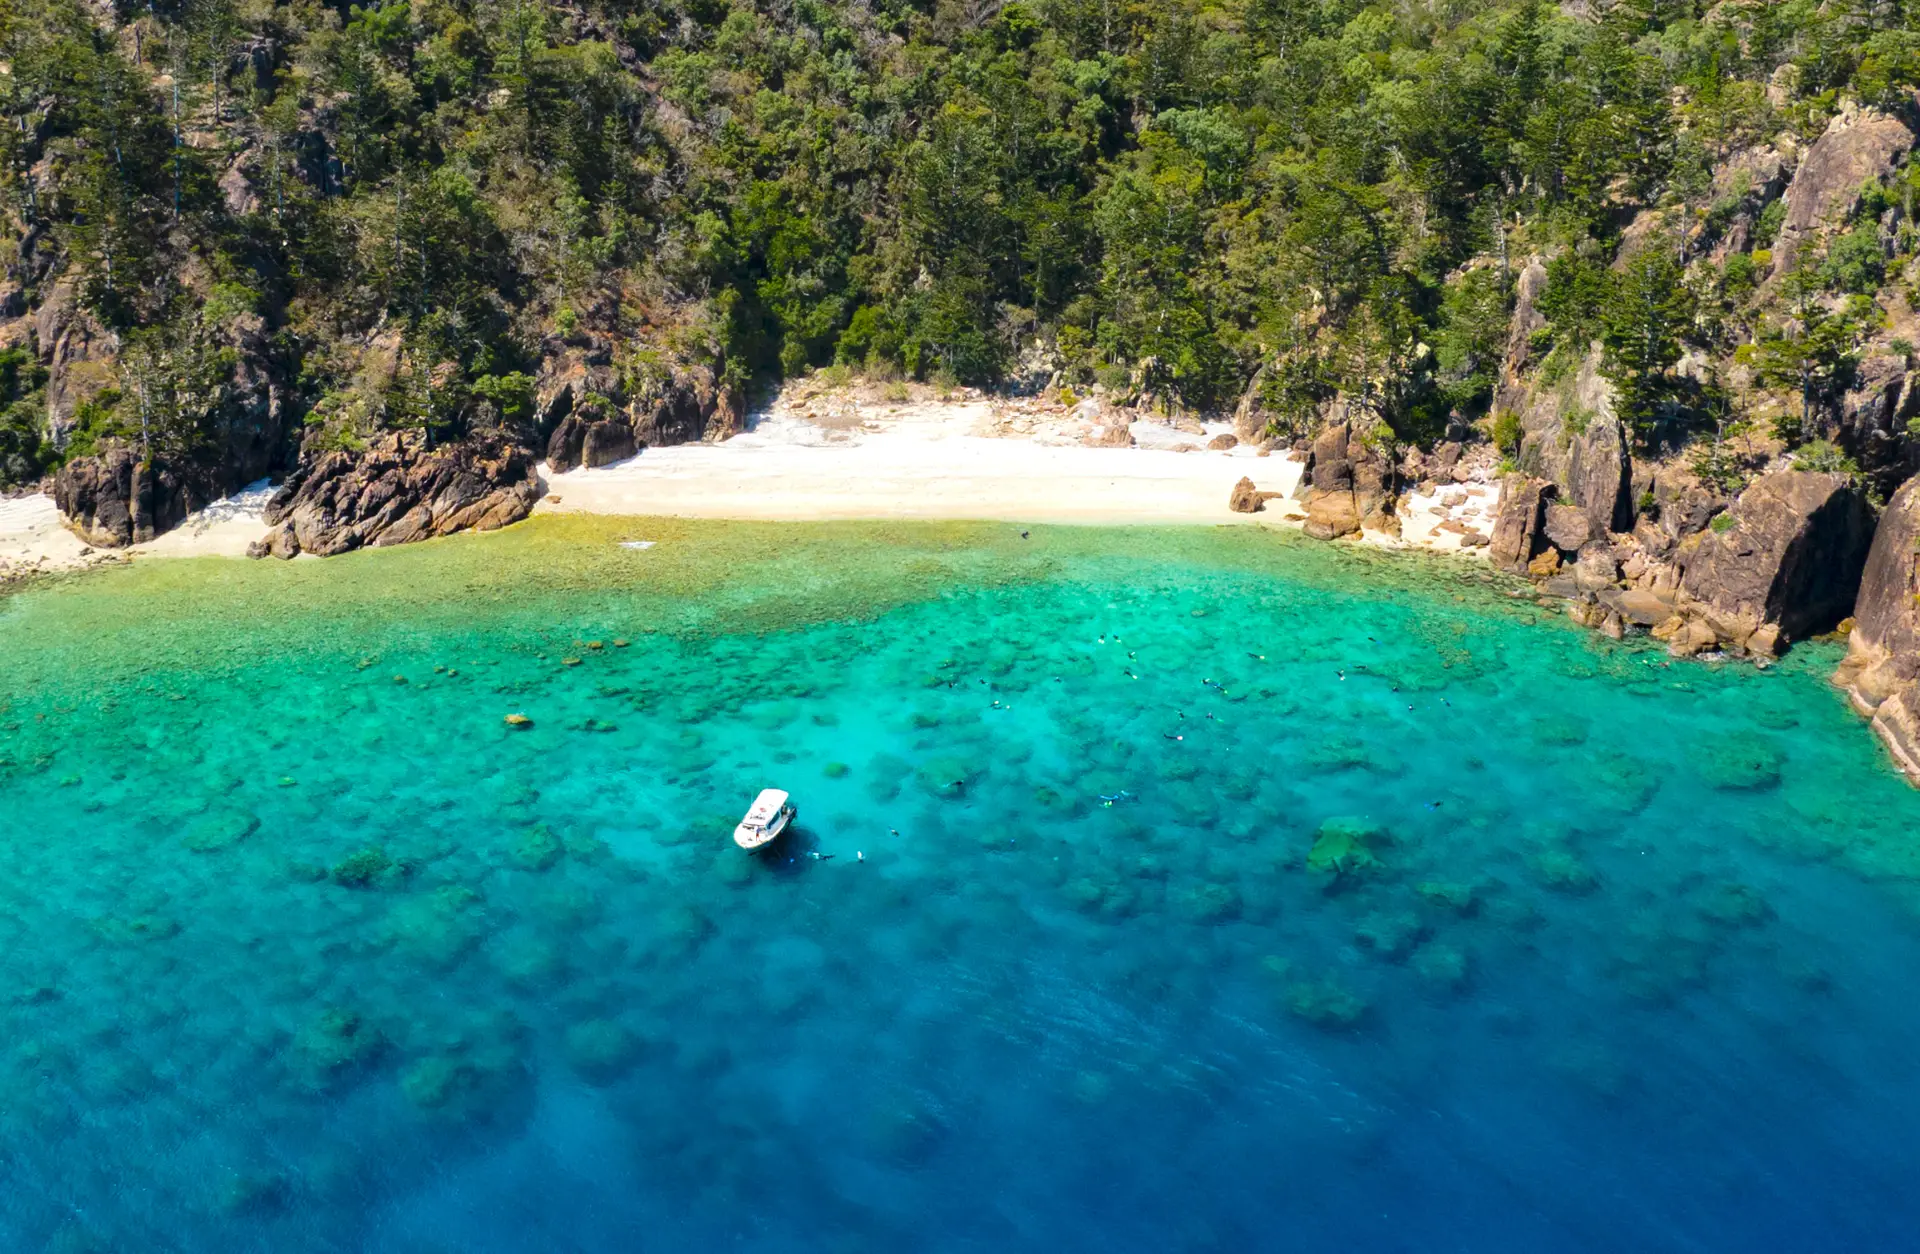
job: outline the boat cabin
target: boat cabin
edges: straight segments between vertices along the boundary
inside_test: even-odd
[[[766,789],[759,794],[734,832],[736,845],[751,852],[769,845],[784,832],[797,812],[789,802],[789,793],[775,789]]]

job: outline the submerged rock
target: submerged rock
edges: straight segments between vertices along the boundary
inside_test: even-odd
[[[1309,870],[1339,876],[1357,875],[1377,868],[1380,862],[1374,851],[1374,846],[1385,841],[1384,829],[1369,820],[1347,817],[1327,819],[1318,829],[1306,859]]]
[[[604,1019],[594,1019],[575,1024],[566,1030],[564,1043],[567,1062],[574,1071],[591,1084],[605,1085],[613,1082],[629,1071],[639,1056],[642,1042],[638,1036],[617,1022]]]
[[[1315,1027],[1328,1031],[1346,1031],[1361,1026],[1368,1017],[1371,1009],[1369,1002],[1330,976],[1314,980],[1294,982],[1286,988],[1285,1005],[1290,1013]]]

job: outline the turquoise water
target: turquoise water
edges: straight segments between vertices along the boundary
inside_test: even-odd
[[[156,563],[45,588],[0,604],[0,1246],[70,1250],[1845,1250],[1911,1248],[1916,1202],[1920,936],[1915,798],[1821,678],[1833,657],[1811,649],[1774,671],[1678,662],[1571,630],[1480,576],[1241,532],[777,529],[582,522],[315,564]],[[778,858],[751,861],[727,837],[764,785],[793,791],[801,825]]]

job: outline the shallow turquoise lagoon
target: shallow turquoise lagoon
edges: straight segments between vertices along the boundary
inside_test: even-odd
[[[1773,671],[1680,662],[1578,633],[1482,576],[1241,531],[1115,532],[989,528],[756,528],[578,519],[322,564],[153,563],[17,595],[0,607],[0,1242],[14,1250],[1469,1251],[1911,1249],[1920,1212],[1920,998],[1920,807],[1822,678],[1834,657],[1814,647]],[[801,827],[777,857],[755,862],[729,847],[730,825],[763,785],[794,792]]]

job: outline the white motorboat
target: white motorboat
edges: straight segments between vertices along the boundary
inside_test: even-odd
[[[789,803],[789,793],[775,789],[766,789],[759,794],[734,833],[734,841],[743,849],[753,851],[766,847],[779,837],[791,823],[796,813],[796,808]]]

